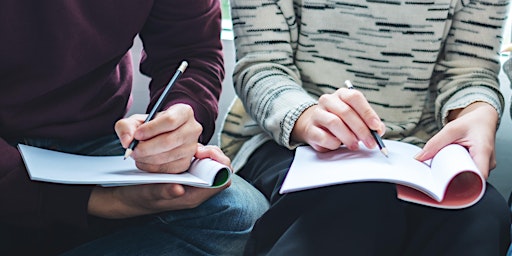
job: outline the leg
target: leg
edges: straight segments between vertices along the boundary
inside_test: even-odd
[[[395,185],[383,183],[359,183],[326,187],[280,195],[278,191],[293,159],[293,152],[279,146],[273,142],[268,142],[256,151],[242,170],[240,170],[240,175],[248,180],[264,193],[271,200],[271,208],[256,223],[245,251],[246,255],[397,255],[400,250],[405,232],[404,211],[404,203],[396,199]]]
[[[409,204],[407,208],[407,225],[409,234],[407,244],[404,255],[505,255],[510,242],[510,214],[505,200],[497,190],[489,184],[487,184],[487,190],[483,197],[478,203],[471,207],[459,210],[445,210],[417,205],[413,204]]]
[[[279,195],[280,186],[293,159],[293,152],[278,146],[273,142],[268,142],[255,152],[240,174],[263,192],[271,200],[271,208],[257,221],[246,249],[246,255],[258,255],[262,254],[275,255],[337,255],[341,254],[354,255],[504,255],[510,240],[510,219],[508,209],[502,196],[490,185],[481,201],[470,208],[459,210],[442,210],[399,201],[396,197],[393,185],[382,183],[359,183],[334,186]]]
[[[195,209],[163,213],[123,222],[129,226],[85,244],[66,253],[64,255],[180,255],[240,255],[244,247],[255,220],[267,209],[268,203],[257,190],[235,175],[232,186],[213,197]]]
[[[255,221],[268,207],[268,203],[261,193],[235,174],[231,186],[194,209],[168,212],[124,220],[111,220],[95,218],[91,218],[91,229],[86,232],[79,231],[89,242],[66,253],[65,255],[162,255],[170,254],[175,255],[240,255]],[[76,143],[49,141],[26,141],[25,143],[39,146],[52,148],[74,153],[94,155],[122,155],[124,151],[115,135],[101,138],[91,142]],[[66,234],[60,234],[63,238]]]
[[[35,228],[28,226],[10,226],[8,223],[0,224],[0,255],[55,255],[59,252],[71,248],[89,240],[96,235],[90,230],[79,229],[73,226],[50,226],[43,228]],[[46,139],[23,139],[19,141],[9,141],[14,147],[19,143],[68,152],[82,154],[109,155],[122,155],[124,151],[115,134],[88,141],[77,141]]]

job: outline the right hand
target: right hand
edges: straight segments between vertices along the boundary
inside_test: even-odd
[[[219,188],[201,188],[181,185],[179,184],[154,184],[114,187],[98,187],[94,188],[90,197],[88,207],[89,214],[99,217],[113,219],[126,218],[156,213],[166,211],[189,209],[196,207],[214,195],[230,186],[230,182],[224,186]],[[195,156],[197,158],[210,158],[228,166],[230,165],[230,161],[228,157],[224,155],[218,147],[214,146],[203,146],[198,144]]]
[[[368,128],[375,130],[381,135],[385,133],[385,126],[376,113],[372,108],[362,93],[356,90],[352,90],[345,88],[341,88],[331,94],[324,94],[319,99],[319,103],[305,110],[301,115],[296,122],[292,132],[292,140],[296,142],[308,144],[319,152],[323,152],[337,149],[343,144],[347,146],[350,150],[357,150],[359,147],[358,142],[361,141],[369,148],[375,148],[377,145]]]
[[[124,118],[116,122],[115,130],[124,148],[127,148],[134,138],[140,141],[130,156],[135,160],[137,168],[147,172],[168,173],[180,173],[185,171],[189,168],[191,160],[196,151],[198,138],[200,137],[203,128],[200,123],[195,120],[193,108],[186,104],[179,103],[172,106],[168,109],[158,113],[154,119],[146,123],[144,121],[147,115],[133,115],[127,118]]]

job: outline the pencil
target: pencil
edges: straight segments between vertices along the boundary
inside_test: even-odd
[[[180,65],[160,96],[158,100],[155,104],[145,120],[144,123],[146,123],[152,120],[157,112],[160,110],[162,103],[165,99],[169,93],[171,88],[179,77],[185,71],[188,66],[188,62],[184,61],[180,64]],[[124,155],[124,159],[127,159],[131,154],[138,143],[139,141],[135,139],[134,138],[126,150]]]
[[[378,146],[381,152],[384,156],[388,157],[388,151],[381,137],[377,132],[377,131],[370,129],[370,131]],[[346,87],[350,89],[354,89],[354,87],[350,80],[346,80],[345,83]]]

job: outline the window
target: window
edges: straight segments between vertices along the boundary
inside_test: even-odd
[[[225,20],[229,20],[231,19],[230,15],[230,11],[229,0],[219,0],[221,1],[222,15],[222,19]]]
[[[507,21],[504,28],[503,36],[502,45],[506,45],[512,43],[511,35],[512,29],[511,23],[512,21],[511,14],[512,16],[512,7],[509,11],[509,13]]]
[[[229,0],[219,0],[221,1],[222,15],[222,31],[221,35],[222,39],[232,40],[233,38],[232,25],[230,11]]]

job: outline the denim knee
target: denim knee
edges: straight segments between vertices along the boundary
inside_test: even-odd
[[[224,209],[221,214],[226,215],[224,216],[232,222],[230,224],[233,230],[244,231],[250,231],[255,222],[269,207],[269,203],[262,193],[250,184],[238,176],[237,175],[233,175],[231,186],[213,199],[211,203],[217,205],[213,208],[220,208]]]

